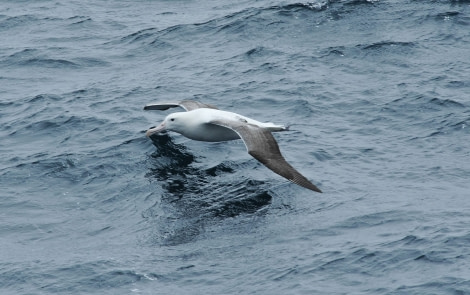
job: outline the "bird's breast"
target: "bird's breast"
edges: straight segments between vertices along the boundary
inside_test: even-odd
[[[191,139],[201,141],[214,142],[227,141],[231,140],[240,139],[240,138],[236,132],[228,128],[221,126],[208,123],[204,123],[206,124],[201,124],[188,129],[181,133],[184,136]]]

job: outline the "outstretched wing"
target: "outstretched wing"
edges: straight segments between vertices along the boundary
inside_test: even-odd
[[[182,102],[176,103],[166,102],[168,103],[157,103],[149,104],[144,107],[144,110],[166,110],[170,108],[178,107],[182,107],[183,108],[187,111],[189,111],[200,108],[206,108],[217,109],[216,107],[209,104],[206,104],[199,102],[191,100],[183,100]]]
[[[237,132],[244,142],[247,148],[249,154],[274,172],[290,181],[303,187],[321,193],[321,190],[313,184],[305,177],[288,163],[282,155],[276,141],[270,131],[252,124],[248,124],[242,120],[228,120],[221,119],[211,121],[211,123],[229,128]]]

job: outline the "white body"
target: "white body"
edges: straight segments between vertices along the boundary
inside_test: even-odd
[[[240,139],[239,135],[231,129],[210,123],[212,121],[220,119],[240,120],[250,124],[264,128],[270,131],[282,131],[287,129],[284,126],[271,123],[265,123],[231,112],[214,109],[204,108],[200,108],[187,112],[178,112],[168,115],[160,125],[147,131],[147,136],[166,130],[177,132],[190,139],[201,141],[216,142]]]

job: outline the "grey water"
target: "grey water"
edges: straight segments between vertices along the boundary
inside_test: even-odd
[[[470,294],[470,2],[465,0],[403,1],[388,0],[286,1],[190,1],[103,1],[1,0],[0,11],[0,294]],[[325,193],[318,194],[286,181],[248,155],[242,141],[211,143],[191,141],[173,132],[147,139],[144,132],[173,111],[143,111],[145,103],[194,99],[262,121],[291,125],[290,131],[274,134],[286,159]]]

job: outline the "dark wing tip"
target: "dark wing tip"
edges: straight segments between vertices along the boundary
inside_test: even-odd
[[[289,180],[303,187],[319,193],[322,193],[322,191],[299,172],[289,165],[291,167],[287,169],[291,171],[288,173],[290,177],[285,177]],[[287,161],[286,164],[288,164]]]
[[[163,103],[161,104],[151,104],[145,105],[143,109],[146,110],[166,110],[172,107],[174,107],[178,106],[177,104]]]
[[[319,193],[323,193],[319,188],[312,184],[312,183],[309,182],[304,184],[296,183],[299,185],[303,187]]]
[[[300,186],[313,191],[320,193],[322,193],[322,191],[305,177],[296,170],[286,162],[285,161],[287,171],[283,171],[278,169],[274,170],[273,168],[265,165],[276,173],[284,177],[288,180]],[[289,166],[291,167],[287,167],[287,165]]]
[[[294,183],[307,189],[320,193],[322,193],[322,191],[288,163],[280,153],[272,154],[271,153],[271,157],[267,157],[261,153],[257,151],[249,151],[249,154],[266,166],[268,168],[277,174]]]

